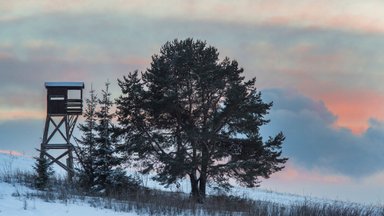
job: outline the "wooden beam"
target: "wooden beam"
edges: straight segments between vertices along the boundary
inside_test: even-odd
[[[67,151],[61,154],[61,155],[57,157],[48,164],[51,165],[54,163],[57,163],[60,159],[69,153],[69,151]]]
[[[56,133],[58,130],[59,132],[64,139],[66,140],[65,136],[64,135],[61,131],[60,129],[61,125],[65,122],[65,118],[64,116],[58,125],[53,121],[54,120],[50,117],[52,116],[49,116],[50,122],[52,122],[52,123],[55,127],[55,128],[52,132],[49,137],[46,141],[45,144],[49,143],[49,142],[53,137]]]
[[[67,149],[71,147],[71,145],[66,143],[65,144],[61,144],[53,143],[54,144],[50,143],[52,144],[47,144],[45,145],[46,149]]]
[[[56,161],[56,165],[57,164],[67,171],[68,172],[73,172],[71,171],[70,171],[68,167],[61,162],[60,161]],[[46,152],[44,152],[44,156],[45,155],[52,160],[56,160],[55,159],[53,156]]]

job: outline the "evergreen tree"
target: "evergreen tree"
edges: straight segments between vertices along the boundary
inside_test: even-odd
[[[110,189],[116,188],[122,185],[124,181],[125,177],[125,173],[119,166],[122,161],[117,155],[117,140],[113,133],[115,127],[112,122],[114,116],[111,111],[113,104],[109,90],[110,83],[106,83],[106,88],[102,92],[102,98],[98,102],[100,106],[100,110],[96,112],[98,123],[95,129],[97,133],[96,141],[96,145],[94,157],[94,162],[95,168],[94,172],[95,178],[95,185],[93,189],[97,192],[108,193]]]
[[[174,183],[179,179],[189,176],[193,196],[201,201],[205,198],[207,184],[209,180],[224,188],[230,188],[229,180],[233,179],[248,187],[255,187],[259,185],[260,177],[267,178],[273,173],[282,170],[287,159],[281,156],[281,146],[284,140],[284,135],[280,133],[264,142],[259,132],[260,127],[270,122],[264,118],[273,103],[264,103],[261,98],[261,94],[255,89],[255,78],[247,81],[242,75],[243,69],[238,67],[237,61],[231,61],[227,58],[220,62],[217,49],[199,40],[185,39],[187,40],[168,42],[161,48],[159,55],[152,56],[152,62],[149,68],[139,76],[137,71],[130,73],[118,82],[123,94],[116,100],[118,120],[122,127],[121,132],[125,136],[126,152],[131,158],[132,163],[141,168],[144,173],[154,170],[159,174],[155,179],[166,185]]]
[[[41,157],[36,157],[36,162],[33,168],[35,168],[34,169],[36,173],[35,177],[34,182],[35,187],[41,190],[47,189],[49,186],[49,182],[54,173],[52,169],[49,165],[49,164],[48,160],[44,157],[40,158]]]
[[[92,88],[90,92],[90,98],[86,99],[86,104],[85,111],[83,115],[85,122],[77,126],[82,133],[82,135],[80,139],[75,138],[78,144],[75,149],[76,155],[81,167],[78,170],[78,174],[80,178],[80,182],[82,187],[89,189],[95,185],[95,166],[94,161],[95,163],[96,133],[95,129],[97,122],[96,109],[98,100],[94,90]]]

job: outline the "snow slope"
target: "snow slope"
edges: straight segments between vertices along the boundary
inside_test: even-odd
[[[122,215],[133,216],[137,216],[137,213],[126,213],[116,212],[112,210],[92,207],[87,203],[78,202],[76,203],[66,203],[46,202],[40,199],[28,199],[24,196],[29,192],[33,192],[33,191],[25,187],[18,185],[13,185],[6,183],[0,182],[0,215],[13,216],[13,215],[22,216],[28,216],[32,215],[41,216],[53,216],[51,215],[60,216],[77,215],[108,216]]]
[[[264,190],[260,189],[253,189],[238,187],[234,187],[231,191],[232,195],[248,197],[252,199],[268,201],[284,204],[288,204],[306,201],[307,197],[293,195],[289,194],[277,193]],[[0,175],[4,174],[3,173],[19,171],[33,171],[33,166],[35,162],[33,158],[28,157],[20,155],[0,153]],[[170,186],[171,187],[166,188],[157,182],[152,180],[150,175],[139,175],[145,187],[168,191],[174,191],[189,193],[190,191],[190,186],[189,181],[185,179],[179,182],[180,185],[178,189],[175,184]],[[63,169],[58,166],[54,167],[55,173],[58,173],[60,175],[64,175]],[[218,193],[212,189],[208,189],[208,193],[213,194]],[[137,175],[134,170],[128,170],[128,173],[135,175]],[[323,201],[318,199],[317,201]]]
[[[139,215],[135,213],[124,213],[118,212],[108,209],[91,207],[89,203],[74,200],[73,203],[47,202],[37,198],[26,198],[27,194],[38,192],[18,184],[11,184],[0,181],[0,215],[9,216],[17,215],[18,216],[28,216],[32,215],[41,216],[53,216],[51,215],[60,216],[77,215],[108,216],[122,215],[133,216]],[[6,175],[14,173],[18,171],[32,171],[33,169],[34,160],[28,157],[12,153],[0,153],[0,175]],[[59,170],[60,173],[63,173]]]
[[[38,216],[53,215],[57,216],[66,215],[90,215],[94,216],[101,215],[105,216],[122,215],[126,215],[133,216],[138,215],[134,212],[126,213],[117,212],[108,209],[91,207],[89,203],[82,201],[71,201],[71,203],[47,202],[37,198],[30,199],[26,198],[28,193],[38,192],[17,184],[10,184],[0,181],[0,215],[40,215]],[[236,187],[231,191],[231,195],[239,196],[257,200],[268,201],[284,205],[289,205],[306,202],[327,203],[335,203],[336,201],[305,197],[296,195],[279,193],[258,189],[252,189]],[[12,154],[0,153],[0,176],[8,175],[18,171],[33,171],[34,159],[26,156]],[[166,188],[154,181],[148,176],[139,176],[142,180],[144,186],[169,191],[175,191],[189,193],[190,189],[188,180],[182,180],[179,187],[173,186]],[[62,169],[58,167],[54,168],[60,175],[63,174]],[[209,190],[212,195],[218,191]],[[135,173],[132,170],[128,172]],[[348,206],[350,203],[346,203]]]

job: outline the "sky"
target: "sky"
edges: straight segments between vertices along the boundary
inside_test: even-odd
[[[267,117],[272,121],[260,130],[265,138],[282,131],[286,137],[282,155],[289,157],[286,168],[262,183],[261,187],[284,192],[371,203],[384,203],[384,84],[384,12],[384,2],[380,0],[322,0],[191,0],[187,1],[175,0],[162,1],[158,0],[113,0],[107,1],[85,0],[68,1],[48,0],[33,1],[29,0],[10,1],[0,0],[0,150],[20,152],[29,155],[36,155],[35,148],[39,148],[43,131],[46,110],[44,81],[84,81],[87,93],[92,85],[94,89],[102,89],[105,82],[110,81],[114,98],[120,95],[116,80],[134,70],[145,70],[149,65],[152,55],[158,53],[164,43],[171,40],[191,38],[203,40],[219,50],[221,60],[226,56],[239,62],[247,79],[257,77],[256,84],[266,102],[273,101],[274,105]]]

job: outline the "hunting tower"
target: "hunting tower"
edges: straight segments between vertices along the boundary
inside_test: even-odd
[[[45,86],[47,90],[47,113],[43,136],[40,151],[40,158],[47,158],[51,166],[54,162],[67,171],[69,180],[73,177],[74,172],[73,161],[73,146],[71,142],[72,133],[79,115],[81,115],[83,106],[82,102],[83,98],[82,94],[84,87],[84,82],[46,82]],[[60,160],[66,158],[66,162],[64,163]],[[52,154],[55,150],[56,154]]]

